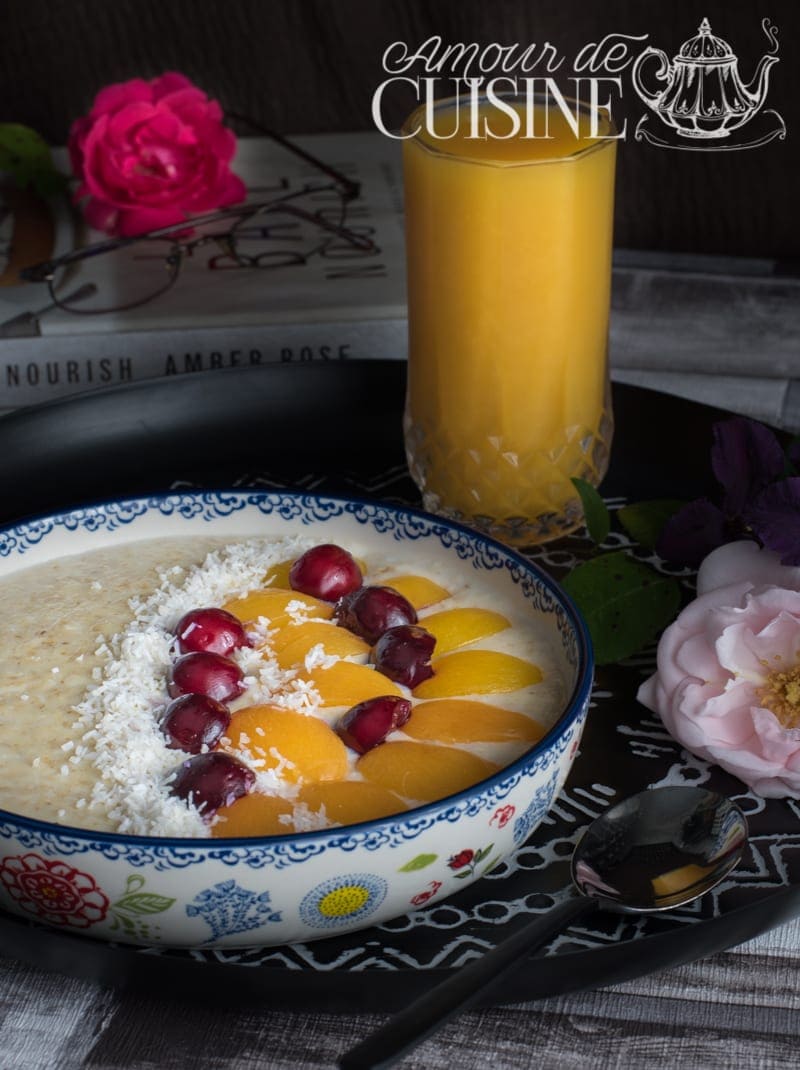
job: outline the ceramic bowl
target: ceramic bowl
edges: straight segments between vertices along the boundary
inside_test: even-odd
[[[589,639],[579,615],[555,582],[517,553],[463,527],[420,512],[380,503],[256,491],[182,493],[105,503],[24,522],[0,532],[0,576],[60,556],[135,540],[196,534],[232,537],[306,534],[320,540],[421,561],[434,576],[438,567],[479,571],[481,584],[543,618],[571,696],[553,728],[522,757],[471,789],[388,818],[320,831],[250,839],[171,839],[90,832],[0,811],[0,905],[21,916],[100,938],[133,943],[204,947],[270,945],[312,940],[377,924],[447,897],[479,877],[530,836],[557,797],[574,760],[589,703],[593,667]]]

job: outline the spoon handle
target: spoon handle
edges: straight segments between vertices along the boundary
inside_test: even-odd
[[[415,1047],[461,1010],[465,1010],[485,994],[487,990],[521,961],[575,921],[597,909],[598,900],[581,896],[568,899],[545,914],[537,917],[481,957],[462,969],[457,969],[444,981],[419,997],[364,1040],[342,1056],[338,1064],[341,1070],[376,1070],[393,1065],[403,1054]]]

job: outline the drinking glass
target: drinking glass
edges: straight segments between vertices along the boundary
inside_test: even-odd
[[[409,369],[404,427],[409,466],[428,510],[462,521],[519,547],[557,537],[582,523],[582,508],[572,477],[598,484],[607,467],[613,428],[607,357],[616,140],[610,117],[573,103],[576,129],[552,100],[508,95],[501,99],[519,116],[520,131],[513,135],[513,118],[481,99],[476,122],[464,100],[442,100],[432,109],[436,138],[425,124],[425,106],[415,110],[403,127],[409,330]],[[513,136],[472,138],[485,119],[494,132]]]

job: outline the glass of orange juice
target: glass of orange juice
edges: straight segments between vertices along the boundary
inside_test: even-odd
[[[607,357],[616,140],[609,116],[573,104],[573,122],[548,99],[505,96],[503,112],[481,99],[476,117],[466,101],[445,100],[416,110],[403,127],[409,334],[408,386],[404,427],[410,469],[428,510],[463,521],[515,546],[531,545],[561,535],[582,523],[582,508],[572,477],[597,485],[606,471],[613,429]],[[496,136],[470,136],[487,128]]]

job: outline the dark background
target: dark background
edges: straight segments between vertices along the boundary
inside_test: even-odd
[[[397,39],[416,45],[436,33],[446,42],[551,43],[571,59],[581,46],[611,33],[649,34],[647,42],[672,57],[705,16],[738,57],[741,80],[747,85],[769,43],[760,26],[767,16],[779,29],[780,62],[773,67],[765,106],[780,111],[788,131],[787,139],[743,152],[673,152],[630,139],[620,144],[616,238],[617,246],[797,260],[800,256],[800,219],[795,192],[800,165],[800,6],[797,0],[635,2],[631,0],[254,0],[7,0],[0,4],[0,120],[31,124],[53,144],[64,144],[71,120],[87,111],[97,90],[110,82],[136,77],[152,77],[168,69],[180,70],[230,110],[245,113],[286,134],[374,129],[370,110],[373,91],[386,76],[380,64],[385,47]],[[627,115],[630,133],[645,108],[632,89],[629,72],[622,73],[624,96],[615,116],[619,124]],[[414,101],[394,95],[388,118],[398,124]]]

